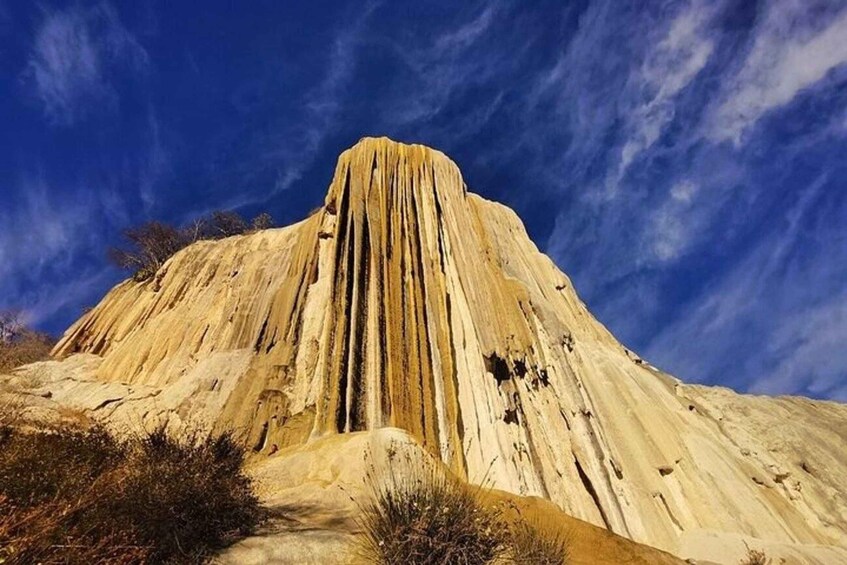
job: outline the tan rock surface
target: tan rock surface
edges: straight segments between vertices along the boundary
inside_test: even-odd
[[[530,241],[518,217],[505,207],[468,193],[457,166],[441,153],[422,146],[398,144],[385,139],[364,139],[341,156],[323,208],[302,222],[286,228],[193,245],[172,257],[150,283],[124,282],[68,330],[54,352],[64,360],[34,364],[0,379],[0,389],[28,396],[32,410],[43,416],[53,410],[76,409],[126,430],[162,424],[244,429],[255,452],[266,454],[331,434],[392,426],[405,429],[458,474],[475,483],[487,473],[496,489],[546,498],[572,516],[685,557],[710,557],[703,540],[747,538],[784,546],[828,546],[847,563],[847,406],[798,398],[770,398],[739,395],[724,389],[684,385],[628,352],[583,306],[567,277]],[[736,562],[744,548],[720,556],[722,562]]]
[[[299,564],[308,563],[360,565],[367,562],[362,555],[358,519],[360,508],[371,492],[364,476],[383,476],[419,466],[439,464],[404,431],[392,427],[372,431],[328,436],[305,445],[291,446],[272,456],[256,461],[249,467],[264,503],[275,517],[265,532],[240,542],[225,552],[215,562],[221,565]],[[571,565],[617,565],[621,563],[636,565],[682,565],[682,561],[664,552],[642,545],[566,515],[550,502],[542,499],[519,497],[502,491],[482,491],[492,504],[517,504],[523,517],[565,532],[570,537]],[[506,515],[511,520],[513,512]]]

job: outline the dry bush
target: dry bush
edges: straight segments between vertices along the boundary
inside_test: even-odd
[[[175,439],[160,431],[135,440],[120,442],[102,430],[23,433],[7,426],[0,429],[0,563],[141,563],[146,562],[197,563],[210,553],[253,531],[263,516],[248,479],[242,472],[243,451],[229,435]]]
[[[0,492],[8,502],[15,505],[32,507],[53,499],[68,495],[76,497],[85,492],[95,479],[116,467],[125,457],[125,447],[100,428],[85,431],[67,430],[60,433],[47,432],[33,433],[24,433],[7,426],[0,437]]]
[[[771,565],[771,560],[767,556],[765,552],[761,550],[755,550],[748,547],[746,556],[740,560],[740,565]]]
[[[0,311],[0,372],[6,372],[17,367],[27,364],[48,359],[55,340],[47,334],[37,332],[29,328],[24,324],[22,314],[15,310]]]
[[[451,476],[428,467],[418,467],[405,471],[386,473],[384,482],[374,475],[369,477],[372,497],[362,508],[361,524],[365,533],[364,552],[371,562],[386,564],[430,565],[452,563],[470,565],[490,563],[505,553],[508,535],[498,510],[486,506],[480,501],[479,493]]]
[[[263,213],[255,217],[250,224],[237,213],[230,211],[215,211],[209,215],[196,219],[189,225],[181,229],[158,221],[147,222],[137,227],[125,229],[122,233],[127,245],[123,248],[109,248],[108,253],[109,260],[118,267],[132,271],[135,281],[143,281],[151,278],[168,259],[180,250],[197,241],[204,240],[214,240],[272,228],[273,220],[269,214]]]
[[[530,563],[534,565],[564,565],[568,564],[569,550],[568,536],[561,530],[550,532],[538,524],[521,520],[511,525],[509,546],[510,561],[516,563]]]
[[[55,341],[50,335],[30,331],[26,331],[14,341],[0,344],[0,372],[7,371],[23,365],[49,359]]]
[[[150,562],[150,548],[138,545],[130,533],[121,533],[117,527],[114,532],[86,531],[81,527],[74,524],[76,519],[91,509],[87,500],[49,502],[35,507],[24,507],[12,505],[0,496],[0,563],[11,565],[41,563],[62,563],[78,565],[97,564],[131,565]]]
[[[152,221],[135,228],[130,228],[123,231],[123,235],[129,244],[130,249],[111,248],[107,254],[112,263],[121,268],[133,271],[133,279],[142,280],[152,277],[165,261],[178,251],[191,243],[184,232],[164,223]]]
[[[266,213],[261,213],[252,219],[251,224],[251,229],[254,231],[259,231],[274,228],[274,223],[273,219],[270,214]]]
[[[210,550],[219,549],[252,532],[262,519],[262,511],[252,490],[250,480],[241,470],[244,452],[230,434],[200,439],[190,436],[178,440],[160,430],[144,438],[133,452],[118,494],[110,503],[109,514],[130,516],[142,542],[156,546],[151,555],[156,561],[182,557],[191,562],[201,560]]]

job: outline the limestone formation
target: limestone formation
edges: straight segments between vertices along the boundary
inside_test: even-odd
[[[404,431],[392,428],[383,428],[373,431],[330,435],[307,444],[286,448],[273,457],[256,460],[250,469],[262,501],[273,518],[267,532],[245,539],[223,553],[215,562],[219,565],[263,565],[267,563],[318,563],[322,565],[366,565],[370,562],[363,556],[360,519],[361,509],[373,492],[365,477],[406,471],[425,466],[438,468],[431,455],[426,452]],[[543,499],[516,496],[498,491],[482,490],[483,502],[502,508],[504,520],[508,522],[518,517],[563,533],[569,538],[569,565],[685,565],[682,561],[668,554],[615,535],[602,528],[571,518]],[[509,511],[514,506],[519,512]]]
[[[32,415],[83,413],[121,429],[186,425],[242,430],[255,453],[266,455],[330,435],[392,426],[404,429],[460,476],[477,483],[486,476],[496,489],[546,498],[570,515],[681,556],[734,562],[744,550],[743,541],[822,563],[847,562],[847,407],[832,402],[739,395],[725,389],[685,385],[629,352],[587,311],[569,280],[529,239],[519,218],[510,209],[469,193],[455,164],[437,150],[380,139],[365,139],[341,155],[323,207],[304,221],[285,228],[195,244],[174,255],[148,283],[122,282],[66,332],[53,353],[62,360],[29,365],[0,380],[5,391],[25,392]],[[714,554],[723,543],[734,548],[719,559]]]

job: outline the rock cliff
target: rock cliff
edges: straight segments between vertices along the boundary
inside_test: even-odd
[[[799,398],[742,396],[725,389],[685,385],[626,350],[587,310],[568,279],[529,239],[520,220],[510,209],[469,193],[454,162],[428,147],[367,138],[341,155],[323,207],[300,223],[285,228],[192,245],[171,258],[149,283],[123,282],[68,330],[53,352],[62,360],[31,365],[1,379],[6,390],[24,390],[30,395],[32,412],[74,409],[124,428],[189,425],[244,430],[255,453],[267,455],[326,436],[392,426],[404,429],[456,473],[474,483],[486,479],[498,490],[547,498],[570,515],[684,557],[715,558],[716,546],[729,547],[731,557],[743,551],[744,545],[773,547],[777,554],[823,563],[847,562],[847,406]]]

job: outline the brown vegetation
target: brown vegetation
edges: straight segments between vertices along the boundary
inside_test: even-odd
[[[746,556],[740,561],[740,565],[771,565],[771,560],[767,556],[765,552],[761,550],[755,550],[748,547]]]
[[[522,520],[518,520],[510,525],[510,539],[509,548],[510,560],[515,563],[531,563],[535,565],[564,565],[568,562],[569,552],[568,536],[562,530],[550,532],[549,527],[545,529],[542,525]]]
[[[259,214],[249,223],[237,213],[230,211],[217,211],[196,220],[186,227],[179,228],[157,221],[148,222],[137,227],[125,229],[123,235],[128,244],[128,248],[109,248],[108,255],[110,261],[118,267],[132,271],[134,280],[141,281],[151,278],[167,259],[183,248],[197,241],[204,240],[214,240],[271,228],[275,225],[270,215],[266,213]]]
[[[47,359],[54,344],[53,338],[47,334],[41,333],[28,328],[23,322],[21,313],[14,310],[0,311],[0,372],[8,371],[19,366]]]
[[[0,563],[194,563],[202,560],[211,552],[251,532],[263,517],[249,480],[241,471],[243,452],[230,436],[175,439],[160,431],[132,441],[119,441],[101,429],[49,431],[26,433],[4,424],[0,428]]]
[[[364,553],[369,562],[385,564],[432,565],[447,563],[467,565],[481,565],[495,563],[530,563],[542,565],[563,565],[567,563],[568,550],[565,535],[551,535],[546,531],[521,519],[512,522],[505,517],[502,506],[485,503],[482,487],[472,487],[437,469],[425,467],[409,468],[403,470],[392,469],[391,472],[369,476],[372,498],[363,505],[361,523],[364,534]]]
[[[484,506],[474,492],[446,474],[430,470],[410,473],[391,473],[384,484],[372,479],[373,499],[364,506],[362,521],[366,542],[365,551],[372,562],[386,564],[405,563],[411,565],[454,563],[483,565],[489,563],[505,552],[505,539],[497,511]]]

